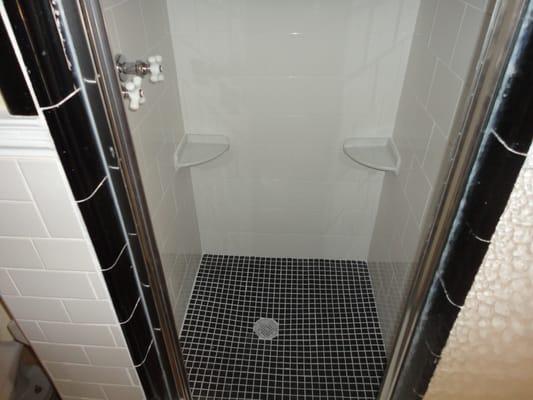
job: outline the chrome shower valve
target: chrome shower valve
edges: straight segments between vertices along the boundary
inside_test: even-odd
[[[149,56],[147,62],[139,60],[129,63],[123,55],[118,55],[116,58],[116,66],[119,78],[122,82],[126,82],[131,74],[142,78],[150,73],[150,81],[154,83],[160,81],[164,81],[164,76],[162,73],[162,68],[161,64],[162,60],[162,56],[158,55]]]

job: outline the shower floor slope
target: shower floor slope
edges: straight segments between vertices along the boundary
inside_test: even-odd
[[[195,284],[180,338],[193,399],[376,399],[386,361],[384,348],[367,263],[359,261],[344,261],[204,255]],[[274,319],[277,323],[278,335],[271,339],[259,338],[254,329],[254,324],[262,318]]]

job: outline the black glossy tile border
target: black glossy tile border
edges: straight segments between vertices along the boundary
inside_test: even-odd
[[[89,51],[78,13],[77,2],[62,2],[75,46],[74,55],[67,43],[62,43],[58,33],[59,25],[65,38],[64,27],[56,23],[52,12],[58,12],[54,2],[43,0],[29,2],[10,0],[4,2],[40,105],[46,119],[68,180],[90,235],[130,351],[144,390],[148,399],[177,399],[167,359],[159,356],[156,347],[164,348],[162,339],[157,329],[151,333],[150,322],[157,324],[157,316],[150,287],[142,284],[147,278],[144,262],[138,243],[130,207],[121,173],[116,168],[115,150],[98,87],[95,83],[85,83],[83,77],[92,82],[95,76]],[[79,61],[82,76],[77,76],[73,64],[75,60]],[[139,290],[143,290],[149,315],[140,300]],[[121,223],[125,224],[128,235],[124,234]],[[103,160],[99,149],[105,149]],[[141,283],[136,282],[135,273],[139,276]],[[64,101],[70,94],[74,94],[68,100]],[[165,384],[165,375],[170,385]]]
[[[393,397],[398,400],[421,399],[426,391],[450,332],[470,289],[490,243],[490,239],[504,210],[533,138],[533,73],[533,30],[532,15],[533,5],[530,5],[522,24],[521,31],[508,66],[508,71],[498,89],[498,94],[485,129],[483,140],[476,156],[474,169],[470,172],[469,183],[463,194],[462,205],[455,218],[454,225],[442,259],[428,296]]]

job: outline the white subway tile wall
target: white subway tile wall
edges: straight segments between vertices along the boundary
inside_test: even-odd
[[[173,157],[178,143],[184,133],[177,83],[177,76],[169,27],[167,7],[165,0],[146,1],[134,0],[101,0],[108,35],[113,54],[123,53],[129,60],[147,59],[149,55],[162,54],[165,80],[156,84],[150,82],[148,78],[143,81],[146,103],[136,112],[126,111],[132,133],[135,148],[158,246],[162,260],[167,285],[177,327],[181,328],[185,308],[192,288],[188,282],[194,279],[198,268],[201,248],[190,174],[188,170],[175,171]],[[119,393],[108,388],[106,393]]]
[[[342,142],[345,137],[391,136],[401,91],[419,0],[383,0],[251,1],[241,0],[221,1],[167,0],[186,133],[195,134],[225,134],[230,138],[231,150],[214,161],[191,169],[203,252],[276,257],[310,257],[366,259],[378,205],[383,174],[357,165],[342,154]]]
[[[394,130],[393,137],[401,155],[402,163],[399,176],[386,175],[383,184],[383,188],[369,254],[369,266],[374,285],[376,300],[387,351],[390,352],[411,276],[415,252],[425,225],[425,218],[430,207],[430,199],[437,189],[439,171],[446,155],[451,137],[455,137],[458,133],[451,131],[453,120],[459,104],[467,74],[471,66],[486,12],[487,1],[441,0],[421,0],[403,88]]]
[[[0,291],[3,300],[52,378],[63,399],[93,399],[116,400],[128,398],[145,398],[142,391],[112,305],[91,243],[56,154],[52,150],[37,156],[26,156],[22,148],[19,155],[3,155],[0,142],[0,210],[9,210],[5,216],[1,216],[0,249]]]

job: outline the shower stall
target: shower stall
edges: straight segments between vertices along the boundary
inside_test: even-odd
[[[416,252],[432,219],[439,191],[439,174],[458,132],[452,129],[477,53],[483,26],[491,11],[488,1],[383,0],[379,1],[204,1],[190,0],[149,2],[102,0],[101,4],[112,53],[134,60],[160,55],[165,81],[143,84],[145,104],[127,114],[181,345],[192,396],[199,399],[293,398],[376,399],[410,285]]]
[[[77,2],[55,2],[65,55],[95,120],[93,129],[106,171],[114,192],[113,205],[130,209],[119,218],[129,237],[114,249],[130,258],[145,315],[148,337],[142,346],[133,333],[124,332],[132,353],[138,352],[152,367],[138,374],[149,398],[173,398],[173,380],[180,399],[364,399],[389,398],[391,389],[416,320],[416,287],[431,279],[422,264],[459,153],[468,129],[467,119],[482,78],[488,75],[484,64],[492,39],[507,38],[501,24],[523,10],[518,3],[484,0],[318,0],[262,1],[238,0],[81,0]],[[115,303],[124,301],[122,281],[103,273]]]

